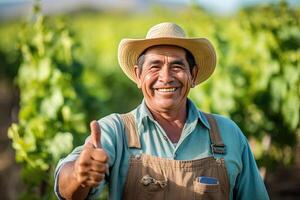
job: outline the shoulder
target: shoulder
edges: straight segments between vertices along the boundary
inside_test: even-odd
[[[118,133],[123,133],[124,131],[124,124],[122,115],[130,114],[131,113],[136,119],[136,109],[124,114],[117,113],[113,113],[102,118],[98,120],[98,122],[101,128],[101,131],[104,131],[111,134],[116,134],[121,135]]]
[[[232,144],[233,143],[237,144],[238,143],[242,146],[246,145],[247,141],[246,137],[245,136],[237,124],[231,119],[225,116],[224,116],[217,114],[212,114],[215,119],[217,122],[218,128],[220,132],[222,139],[223,139],[225,143],[226,141]]]
[[[98,122],[101,128],[101,133],[107,134],[112,136],[113,135],[119,135],[118,133],[124,132],[123,131],[124,128],[120,115],[121,114],[115,113],[108,115],[98,120]]]
[[[231,119],[229,117],[217,114],[211,114],[217,122],[218,126],[222,128],[223,129],[233,130],[231,131],[235,130],[239,130],[239,128],[237,124]]]
[[[120,123],[120,114],[116,113],[113,113],[111,114],[99,119],[98,121],[102,126],[102,124],[114,126],[118,126]]]
[[[122,115],[132,113],[135,118],[139,117],[137,115],[139,114],[141,105],[138,106],[132,110],[126,113],[113,113],[103,117],[104,118],[99,119],[98,122],[101,123],[114,126],[123,126],[123,124]]]

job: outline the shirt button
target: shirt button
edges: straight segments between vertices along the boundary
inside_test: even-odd
[[[166,142],[168,139],[165,135],[164,135],[163,137]]]

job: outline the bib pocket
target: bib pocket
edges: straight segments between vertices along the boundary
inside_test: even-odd
[[[210,199],[222,199],[222,196],[221,187],[219,183],[211,184],[199,183],[198,178],[193,181],[194,192],[195,198],[194,198],[195,200]]]

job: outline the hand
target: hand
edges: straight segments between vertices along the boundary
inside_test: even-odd
[[[108,169],[108,156],[104,149],[102,149],[101,140],[101,130],[98,122],[94,120],[90,123],[91,135],[90,140],[86,142],[82,151],[79,157],[75,162],[74,169],[75,167],[75,175],[77,180],[81,186],[86,187],[94,187],[98,185],[105,177],[105,173]]]

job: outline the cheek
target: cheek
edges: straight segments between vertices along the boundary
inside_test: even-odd
[[[150,82],[152,81],[153,77],[153,75],[149,74],[147,74],[144,78],[145,82],[149,83]]]
[[[152,86],[155,82],[156,79],[155,76],[156,78],[155,74],[149,74],[151,73],[147,74],[143,77],[143,83],[144,87],[152,87]]]
[[[193,79],[191,75],[188,76],[188,81],[189,87],[191,87],[193,83]]]
[[[141,86],[141,87],[143,91],[148,93],[151,92],[152,92],[152,88],[154,84],[156,79],[154,78],[156,77],[152,74],[145,74],[142,79]]]
[[[179,78],[182,83],[185,87],[191,87],[192,83],[192,76],[189,74],[185,73],[181,73],[179,76]]]

